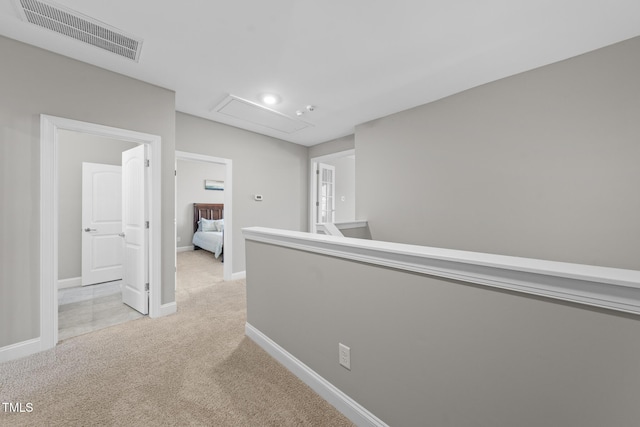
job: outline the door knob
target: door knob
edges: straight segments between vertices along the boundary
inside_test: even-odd
[[[120,237],[124,238],[125,236],[125,234],[126,233],[122,232],[118,234]]]
[[[97,229],[87,228],[85,228],[84,231],[87,232],[93,232],[97,231]]]

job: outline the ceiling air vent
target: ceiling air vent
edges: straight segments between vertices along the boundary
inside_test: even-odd
[[[35,0],[14,0],[16,4],[22,19],[28,22],[70,37],[135,61],[138,61],[142,45],[142,40],[123,33],[122,31],[63,6],[54,3]]]
[[[219,104],[212,110],[230,117],[241,120],[250,124],[257,125],[281,132],[289,134],[299,131],[312,125],[303,121],[294,118],[252,102],[232,95],[229,95]]]

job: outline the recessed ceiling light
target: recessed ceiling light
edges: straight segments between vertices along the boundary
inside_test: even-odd
[[[261,97],[262,102],[268,105],[273,105],[278,104],[281,100],[281,99],[278,95],[267,93],[268,94],[263,94]]]

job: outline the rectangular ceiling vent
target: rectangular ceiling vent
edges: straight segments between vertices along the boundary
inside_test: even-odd
[[[135,61],[138,61],[142,45],[142,39],[130,36],[115,28],[68,8],[54,3],[35,0],[14,0],[22,19],[28,22],[64,35]]]
[[[220,113],[239,120],[288,134],[291,134],[313,125],[286,115],[253,102],[229,94],[221,103],[214,107],[213,111]]]

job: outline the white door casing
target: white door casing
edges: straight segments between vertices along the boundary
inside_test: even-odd
[[[146,181],[147,172],[146,161],[146,145],[142,144],[122,153],[122,236],[124,243],[122,296],[123,302],[143,314],[148,314],[149,301],[148,294],[148,243]]]
[[[309,231],[316,234],[317,230],[316,224],[319,222],[318,213],[318,206],[319,202],[318,197],[319,187],[318,183],[319,179],[318,170],[318,163],[328,162],[349,156],[355,156],[355,149],[351,149],[342,151],[316,157],[311,158],[309,161],[309,201],[310,205],[308,210],[309,214]]]
[[[58,292],[57,288],[58,272],[58,160],[58,130],[66,130],[89,133],[110,138],[144,144],[148,147],[150,160],[148,189],[150,226],[149,233],[149,272],[150,294],[149,317],[154,318],[168,315],[177,312],[176,302],[161,303],[161,239],[162,209],[161,202],[162,184],[162,140],[161,136],[42,114],[40,118],[40,237],[40,337],[36,339],[28,346],[23,346],[16,356],[13,352],[11,358],[21,357],[55,347],[58,340]]]
[[[82,170],[82,286],[122,279],[122,242],[119,234],[122,229],[121,191],[122,183],[120,166],[84,162]]]
[[[224,240],[225,260],[223,269],[225,281],[236,280],[241,279],[245,277],[244,272],[233,273],[233,207],[232,203],[233,185],[233,170],[232,165],[233,163],[231,159],[222,158],[195,153],[180,151],[176,150],[175,155],[177,160],[193,161],[219,164],[225,166],[225,178],[224,205],[225,227]],[[176,192],[179,190],[176,184]],[[176,265],[176,273],[177,271],[177,263]]]
[[[318,184],[317,199],[317,223],[331,223],[335,222],[335,168],[334,166],[322,163],[318,163],[318,167],[317,180]]]

